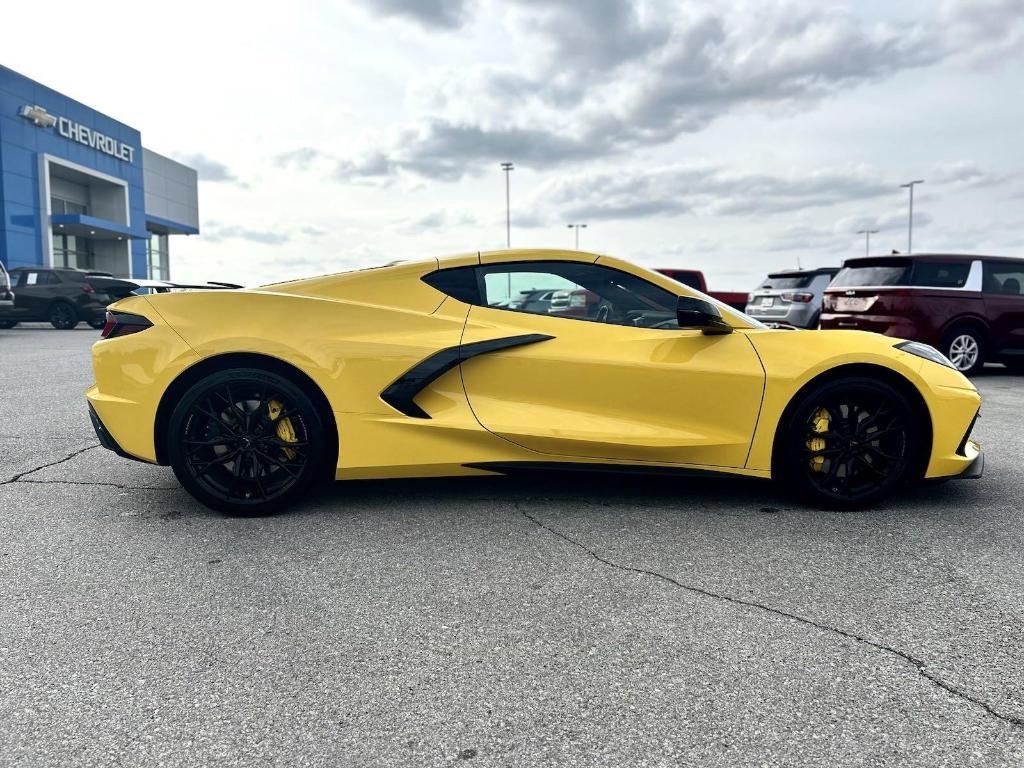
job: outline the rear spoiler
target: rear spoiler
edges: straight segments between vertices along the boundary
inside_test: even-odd
[[[107,295],[111,301],[118,301],[134,294],[166,293],[177,290],[229,290],[243,287],[230,283],[211,281],[205,284],[189,284],[158,280],[125,278],[119,278],[96,275],[89,275],[86,279],[94,290]]]

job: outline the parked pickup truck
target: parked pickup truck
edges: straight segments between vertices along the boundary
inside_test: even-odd
[[[700,270],[665,268],[660,268],[655,270],[683,284],[700,291],[744,313],[747,303],[749,293],[741,292],[709,291],[703,274]]]

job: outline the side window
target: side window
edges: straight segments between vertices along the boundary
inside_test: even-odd
[[[970,262],[935,262],[915,261],[912,272],[911,285],[924,287],[961,288],[966,284],[970,270]]]
[[[59,277],[54,272],[40,272],[38,281],[40,285],[53,285],[58,284],[61,282]]]
[[[983,265],[984,275],[983,282],[984,292],[1008,295],[1024,295],[1024,264],[1011,262],[1007,263],[991,262],[985,261]]]
[[[32,286],[39,284],[39,273],[32,271],[26,271],[20,273],[18,284],[18,287]]]
[[[480,297],[477,281],[476,268],[472,266],[466,266],[439,270],[426,275],[421,279],[429,285],[443,293],[467,304],[480,304]]]
[[[636,276],[607,267],[578,262],[523,262],[512,264],[479,267],[483,294],[480,303],[493,308],[572,319],[642,327],[679,328],[676,319],[677,296]]]

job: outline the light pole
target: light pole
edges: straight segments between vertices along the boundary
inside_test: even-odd
[[[907,254],[913,253],[912,244],[913,214],[914,190],[915,185],[924,183],[924,180],[914,180],[899,186],[909,189],[909,205],[908,228],[908,241]]]
[[[581,224],[568,224],[567,227],[575,230],[575,249],[579,251],[579,230],[582,228],[587,228],[587,223]]]
[[[870,256],[870,236],[879,232],[879,230],[875,229],[863,229],[857,231],[857,234],[865,234],[865,256]]]
[[[501,169],[505,172],[506,180],[506,247],[510,249],[510,172],[515,169],[513,162],[501,162]]]

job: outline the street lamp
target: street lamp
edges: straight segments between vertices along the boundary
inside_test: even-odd
[[[568,224],[567,227],[575,230],[575,249],[579,251],[579,230],[582,228],[587,228],[587,223],[581,224]]]
[[[501,162],[501,169],[505,172],[506,180],[506,247],[510,249],[510,172],[515,169],[513,162]]]
[[[912,244],[913,214],[914,188],[915,185],[924,183],[924,180],[914,180],[904,184],[900,184],[901,188],[909,188],[909,205],[908,228],[908,241],[907,254],[913,253]]]
[[[879,230],[875,229],[863,229],[857,231],[857,234],[865,234],[865,256],[870,256],[870,236],[879,232]]]

